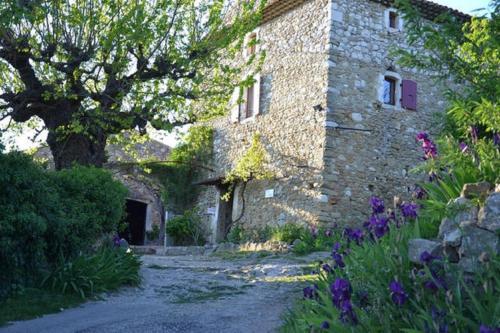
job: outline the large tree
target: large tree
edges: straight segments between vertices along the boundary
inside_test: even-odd
[[[101,166],[105,161],[104,147],[109,136],[126,130],[137,129],[143,131],[148,123],[159,129],[169,129],[176,125],[192,121],[201,115],[194,109],[195,100],[204,99],[208,105],[216,107],[226,101],[235,75],[240,69],[228,65],[243,45],[244,36],[258,25],[264,2],[243,0],[229,7],[223,0],[4,0],[0,4],[0,120],[10,117],[14,122],[23,123],[35,118],[40,119],[48,133],[47,141],[58,169],[68,167],[73,163]],[[237,9],[237,15],[228,15],[228,8]]]

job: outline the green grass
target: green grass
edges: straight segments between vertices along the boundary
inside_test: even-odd
[[[9,321],[25,320],[39,317],[43,315],[62,311],[64,309],[74,307],[85,302],[86,300],[75,294],[62,294],[55,292],[44,290],[31,288],[27,288],[20,294],[10,297],[5,300],[0,302],[0,326],[6,325]]]

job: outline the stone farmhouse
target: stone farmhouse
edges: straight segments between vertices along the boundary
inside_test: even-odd
[[[411,68],[402,68],[389,56],[392,46],[407,47],[405,40],[405,22],[389,0],[275,0],[268,3],[261,26],[247,37],[259,40],[256,46],[244,49],[243,60],[254,52],[266,51],[266,59],[254,85],[245,90],[243,105],[233,104],[229,115],[211,122],[215,130],[213,167],[216,171],[198,183],[204,187],[198,205],[212,233],[212,242],[223,240],[229,223],[240,215],[244,205],[244,215],[239,222],[244,227],[254,227],[268,224],[305,223],[316,225],[359,224],[366,219],[368,199],[375,194],[391,202],[394,195],[409,195],[417,179],[409,172],[421,159],[422,155],[414,140],[419,131],[431,129],[432,115],[444,109],[443,89],[431,80],[430,75]],[[253,181],[248,184],[242,198],[241,189],[237,187],[229,201],[220,200],[227,189],[222,180],[248,148],[255,133],[259,133],[269,155],[272,169],[277,177],[271,181]],[[428,20],[448,11],[462,20],[467,20],[466,15],[429,1],[415,0],[415,4]]]

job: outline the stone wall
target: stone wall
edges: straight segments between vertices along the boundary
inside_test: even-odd
[[[418,145],[415,144],[415,136],[419,131],[431,129],[432,113],[442,111],[445,105],[442,88],[434,84],[427,74],[418,72],[414,69],[400,68],[388,54],[392,46],[407,47],[405,42],[404,23],[402,31],[388,31],[385,20],[385,13],[388,8],[378,3],[364,0],[331,0],[331,34],[329,42],[328,107],[327,137],[326,141],[324,183],[321,191],[330,199],[322,207],[321,220],[327,223],[361,223],[366,217],[369,196],[376,195],[392,201],[393,196],[408,193],[417,179],[408,172],[421,161],[422,154]],[[379,102],[380,88],[384,75],[388,69],[398,74],[403,79],[411,79],[418,83],[418,108],[416,112],[396,107],[385,107]],[[349,130],[334,128],[337,126],[355,129]]]
[[[249,183],[245,192],[246,203],[244,216],[241,222],[245,226],[291,222],[303,222],[316,223],[321,196],[320,189],[322,178],[326,112],[313,109],[317,105],[326,105],[327,49],[329,32],[328,15],[328,0],[312,0],[271,21],[266,23],[259,28],[260,49],[266,51],[266,57],[261,74],[260,114],[253,119],[242,122],[233,123],[230,116],[213,121],[215,132],[214,147],[215,157],[213,162],[216,172],[212,175],[223,176],[231,169],[250,146],[254,134],[258,132],[270,158],[272,171],[276,174],[277,181],[253,181]],[[202,214],[212,205],[216,205],[217,194],[213,187],[205,190],[200,197],[199,204]],[[235,200],[234,216],[238,216],[241,208],[241,200]],[[265,192],[269,189],[274,189],[274,197],[265,199]]]

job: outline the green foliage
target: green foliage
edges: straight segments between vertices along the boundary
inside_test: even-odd
[[[60,207],[59,198],[45,172],[38,166],[33,163],[29,157],[20,153],[11,153],[7,154],[0,154],[0,203],[0,265],[2,269],[0,273],[0,294],[18,284],[22,285],[32,283],[40,271],[46,264],[45,252],[47,248],[46,236],[49,223],[62,223],[58,211]]]
[[[273,175],[271,171],[266,167],[269,162],[269,158],[266,150],[261,141],[261,137],[259,134],[255,134],[252,139],[252,143],[250,147],[236,164],[236,166],[226,176],[225,183],[247,182],[252,179],[259,180],[270,179]]]
[[[176,245],[205,245],[205,231],[203,225],[199,216],[195,209],[185,211],[183,215],[175,217],[168,221],[166,226],[166,230],[167,234],[173,238]]]
[[[393,52],[402,66],[417,68],[436,75],[436,79],[442,84],[451,84],[446,95],[449,105],[438,127],[440,133],[437,140],[438,154],[435,158],[430,158],[416,170],[433,176],[434,182],[420,185],[428,192],[428,198],[422,202],[423,233],[427,236],[435,236],[439,224],[442,218],[450,215],[448,203],[460,195],[463,184],[485,181],[496,185],[500,180],[500,110],[498,104],[498,98],[500,91],[500,78],[497,71],[500,66],[500,0],[491,1],[493,12],[491,18],[483,17],[475,17],[466,22],[460,22],[447,14],[438,17],[433,25],[426,23],[416,9],[406,0],[397,1],[404,14],[405,26],[410,46],[415,46],[415,51],[411,48],[399,49]]]
[[[59,193],[60,211],[62,215],[61,223],[49,223],[47,231],[53,236],[48,239],[48,254],[52,261],[61,255],[65,258],[72,258],[81,251],[88,251],[99,235],[117,232],[119,223],[124,216],[126,196],[128,192],[124,185],[114,180],[108,171],[92,167],[75,166],[74,168],[51,173],[55,186],[54,190]]]
[[[162,163],[143,163],[144,167],[151,170],[151,174],[158,178],[163,187],[163,199],[171,209],[182,212],[191,207],[199,192],[200,187],[192,184],[202,172],[212,157],[213,143],[213,128],[205,126],[194,126],[189,129],[186,135],[181,138],[181,143],[171,151],[168,162]]]
[[[253,243],[262,243],[268,241],[279,241],[291,244],[296,240],[301,241],[293,247],[293,252],[299,255],[304,255],[312,252],[321,251],[328,251],[341,235],[328,229],[312,229],[300,224],[288,223],[281,226],[272,226],[268,225],[263,227],[244,228],[240,225],[236,225],[231,228],[227,237],[228,241],[236,244]]]
[[[470,183],[474,183],[479,180],[472,174],[464,171],[458,168],[456,168],[448,174],[443,173],[433,182],[419,184],[426,192],[425,198],[419,201],[422,208],[420,211],[420,225],[423,238],[435,238],[438,234],[440,222],[446,217],[453,217],[457,211],[451,204],[453,200],[459,197],[464,185]]]
[[[269,161],[269,156],[264,146],[261,141],[261,137],[258,133],[253,135],[251,146],[238,161],[233,169],[229,171],[224,180],[224,183],[233,185],[222,197],[223,200],[230,200],[232,192],[238,183],[244,183],[243,193],[247,183],[252,180],[268,180],[273,178],[274,174],[268,167]],[[243,215],[244,210],[242,210]]]
[[[153,241],[158,240],[160,235],[160,229],[158,225],[156,224],[154,224],[151,231],[147,231],[146,233],[147,237],[148,240]]]
[[[332,231],[330,230],[321,228],[319,229],[307,230],[302,233],[300,238],[301,242],[296,245],[292,248],[293,253],[300,255],[305,255],[313,252],[322,251],[327,251],[331,250],[332,246],[336,242],[340,239],[341,235],[338,231],[334,232],[331,232],[331,235],[327,235],[327,231]]]
[[[2,269],[0,276],[0,294],[19,287],[34,285],[39,278],[42,270],[49,268],[61,260],[66,260],[86,252],[94,245],[95,241],[104,233],[115,231],[124,211],[126,191],[122,184],[114,181],[109,173],[100,169],[78,167],[60,172],[46,171],[32,161],[30,157],[20,153],[15,152],[7,154],[0,154],[0,234],[0,265]]]
[[[347,266],[343,269],[336,268],[333,273],[321,272],[316,283],[318,287],[318,298],[302,300],[286,318],[282,332],[437,332],[447,324],[449,332],[478,332],[481,324],[493,327],[499,327],[500,307],[497,300],[500,295],[499,283],[500,263],[499,258],[494,258],[488,263],[483,265],[483,270],[473,277],[466,280],[454,266],[443,262],[436,262],[429,267],[417,267],[408,260],[408,240],[420,235],[417,227],[407,225],[400,229],[393,228],[389,235],[375,242],[365,242],[360,246],[351,243],[349,253],[344,255],[344,261]],[[347,280],[351,283],[353,309],[359,322],[356,326],[340,321],[340,312],[333,304],[330,286],[339,277]],[[392,301],[389,285],[394,279],[401,283],[408,297],[407,302],[400,307]],[[432,276],[430,269],[445,277],[448,291],[441,287],[434,293],[424,287],[423,283],[430,280],[438,283]],[[320,330],[320,325],[327,320],[330,329]],[[441,318],[437,313],[445,313]],[[346,250],[345,244],[341,252]]]
[[[31,288],[26,288],[0,301],[0,327],[7,324],[9,322],[30,319],[40,317],[45,314],[60,312],[63,309],[67,309],[76,306],[84,301],[80,296],[69,294],[62,294],[55,292],[41,289]]]
[[[138,285],[140,281],[139,271],[141,263],[138,257],[131,253],[127,253],[124,249],[117,248],[103,247],[94,254],[89,256],[80,256],[68,262],[62,263],[53,269],[42,281],[42,287],[48,288],[63,293],[77,294],[83,298],[91,296],[97,293],[105,292],[114,290],[123,285]]]
[[[46,0],[31,2],[20,2],[16,0],[4,0],[0,4],[0,90],[8,93],[0,95],[0,118],[11,114],[15,121],[23,123],[37,117],[45,124],[53,139],[52,144],[77,136],[94,141],[104,139],[110,135],[138,128],[143,132],[148,124],[158,129],[170,130],[177,125],[189,123],[225,109],[234,88],[240,84],[243,67],[247,70],[257,57],[242,65],[238,60],[244,47],[244,37],[258,26],[267,1],[232,1],[230,5],[224,0],[193,0],[173,1],[151,0],[124,1],[118,0],[84,0],[75,2]],[[96,154],[87,147],[89,156]],[[29,101],[22,99],[27,95],[32,96]],[[199,107],[198,101],[204,101],[204,107]],[[47,114],[46,109],[56,110]],[[68,158],[84,158],[72,155]]]

